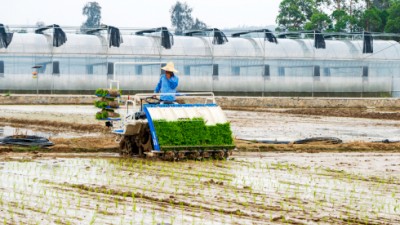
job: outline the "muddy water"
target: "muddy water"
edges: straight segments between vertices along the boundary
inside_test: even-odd
[[[56,137],[54,138],[60,137],[65,138],[86,137],[94,137],[99,134],[95,133],[88,133],[80,132],[82,133],[72,132],[63,132],[47,131],[43,131],[36,129],[31,129],[17,128],[9,126],[1,126],[0,124],[0,138],[3,137],[15,135],[34,135],[47,138]]]
[[[66,122],[84,124],[96,124],[95,115],[98,110],[94,106],[58,105],[2,105],[0,108],[0,116],[2,117],[9,118],[26,119],[43,121],[44,120],[51,121]]]
[[[224,110],[230,123],[234,134],[237,138],[255,140],[295,141],[295,140],[313,137],[334,137],[339,138],[346,142],[355,141],[380,141],[387,139],[395,141],[400,139],[400,120],[387,120],[355,118],[319,116],[296,115],[280,113],[266,112],[252,112]],[[83,105],[73,106],[59,105],[61,106],[47,105],[42,106],[38,105],[21,106],[19,105],[2,105],[0,108],[0,117],[11,118],[54,121],[83,124],[95,124],[104,125],[104,122],[95,121],[94,116],[98,109],[92,106],[87,106]],[[121,109],[120,113],[124,114],[126,109]]]
[[[40,158],[36,155],[0,155],[0,220],[6,224],[51,224],[55,223],[72,224],[262,224],[270,223],[287,224],[346,224],[350,223],[379,224],[400,224],[399,212],[400,208],[400,154],[381,155],[377,154],[254,154],[236,155],[234,160],[227,161],[181,162],[177,163],[132,159],[108,158],[113,155],[97,155],[90,158],[65,158],[60,155],[44,155]]]
[[[400,140],[400,121],[396,120],[387,120],[339,117],[314,116],[296,115],[266,112],[224,111],[231,122],[232,129],[237,138],[252,140],[294,141],[296,140],[314,137],[334,137],[339,138],[346,142],[353,141],[381,141],[385,139],[394,140]]]
[[[35,135],[48,138],[55,135],[53,133],[47,132],[34,131],[29,129],[24,129],[16,128],[8,126],[3,126],[5,127],[0,127],[0,137],[6,136],[17,135]]]

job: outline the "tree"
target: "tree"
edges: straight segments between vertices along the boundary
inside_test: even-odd
[[[396,2],[389,8],[388,13],[389,13],[387,21],[385,28],[385,32],[396,33],[400,33],[400,1]]]
[[[42,21],[37,21],[35,25],[37,28],[45,27],[46,26],[44,22]]]
[[[182,3],[178,1],[177,1],[175,5],[172,6],[170,10],[171,16],[171,22],[173,27],[175,27],[175,33],[179,35],[185,30],[195,30],[206,29],[207,27],[206,23],[205,23],[197,18],[194,20],[191,14],[193,10],[186,2]]]
[[[391,4],[391,1],[389,0],[373,0],[373,6],[374,6],[381,10],[385,10],[389,8]]]
[[[191,29],[195,30],[199,30],[206,29],[207,27],[207,25],[202,21],[197,18],[196,19]]]
[[[293,31],[298,31],[303,29],[306,23],[310,20],[313,13],[316,9],[316,5],[314,0],[283,0],[280,4],[279,9],[280,7],[279,13],[276,19],[277,24],[282,27],[285,27],[286,30]]]
[[[282,0],[280,7],[280,13],[277,18],[278,25],[285,27],[288,30],[303,30],[301,29],[312,30],[332,31],[341,32],[358,32],[362,31],[381,32],[386,30],[394,32],[400,32],[397,28],[400,21],[398,18],[400,15],[395,15],[397,11],[395,5],[400,4],[400,0]],[[389,9],[391,10],[392,15],[389,19]],[[304,6],[309,6],[309,9],[304,9]],[[312,13],[310,14],[310,8]]]
[[[191,14],[192,12],[192,8],[190,8],[186,2],[182,3],[178,1],[175,5],[174,4],[170,10],[172,26],[173,25],[176,29],[176,34],[182,34],[183,30],[187,30],[192,28],[194,24],[193,19]]]
[[[87,16],[87,20],[82,24],[81,29],[82,32],[89,28],[95,28],[100,26],[101,16],[101,6],[96,2],[87,2],[82,11],[83,16]]]
[[[379,20],[384,20],[381,15],[377,16],[377,12],[373,10],[367,12],[367,15],[365,15],[366,10],[369,10],[373,8],[376,1],[382,1],[380,2],[391,1],[389,0],[316,0],[319,7],[321,7],[321,11],[326,11],[330,8],[333,8],[331,12],[331,17],[333,21],[334,31],[345,31],[349,32],[362,31],[366,29],[370,29],[379,30],[379,26],[381,27]],[[373,28],[369,26],[373,24]]]
[[[375,7],[372,7],[372,8],[365,10],[362,20],[362,24],[365,31],[378,32],[383,32],[384,30],[384,22],[382,18],[381,17],[382,11]]]
[[[362,19],[364,11],[361,9],[355,9],[354,11],[353,9],[351,16],[350,14],[348,19],[349,21],[348,31],[353,32],[362,32],[364,29],[362,25]]]
[[[320,7],[324,7],[328,9],[330,9],[330,11],[342,10],[347,11],[348,14],[351,15],[353,10],[357,8],[358,5],[362,2],[367,5],[371,4],[371,0],[316,0],[317,6]]]
[[[330,6],[334,5],[335,10],[340,10],[342,9],[342,5],[340,0],[316,0],[317,5],[320,6],[325,6],[327,8],[332,7]]]
[[[367,2],[366,9],[363,13],[362,20],[362,26],[366,31],[379,32],[383,32],[385,31],[385,27],[387,23],[389,14],[388,9],[391,4],[391,0],[364,0]]]
[[[342,10],[336,10],[332,12],[332,15],[331,15],[334,21],[334,31],[338,32],[345,31],[346,31],[350,22],[350,18],[346,11]]]
[[[320,12],[315,12],[311,17],[310,22],[307,22],[305,26],[305,30],[315,30],[324,31],[331,30],[332,28],[332,21],[328,15],[324,13]]]
[[[337,33],[339,31],[343,31],[347,28],[348,20],[348,15],[346,11],[338,9],[338,10],[333,11],[331,17],[335,20],[335,24],[334,29]]]

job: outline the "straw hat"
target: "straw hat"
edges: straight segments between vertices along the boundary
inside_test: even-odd
[[[162,70],[171,72],[175,73],[179,72],[174,68],[174,64],[173,62],[169,62],[166,64],[167,65],[161,68]]]

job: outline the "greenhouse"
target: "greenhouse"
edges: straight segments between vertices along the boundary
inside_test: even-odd
[[[400,96],[400,44],[394,40],[381,40],[375,35],[363,33],[331,36],[315,33],[293,36],[282,34],[273,34],[267,30],[263,31],[235,33],[227,35],[217,29],[212,29],[196,32],[188,32],[181,36],[175,36],[165,28],[142,30],[124,30],[107,26],[84,34],[65,30],[55,25],[22,33],[7,32],[4,26],[0,25],[0,92],[41,93],[90,93],[100,87],[107,87],[113,79],[118,81],[121,89],[128,93],[153,91],[160,75],[160,66],[172,60],[179,71],[179,91],[211,91],[219,94],[257,96]]]

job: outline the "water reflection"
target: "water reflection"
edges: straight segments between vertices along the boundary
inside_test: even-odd
[[[10,127],[11,126],[3,126],[5,127],[0,127],[0,137],[10,136],[15,135],[35,135],[43,137],[48,138],[51,136],[53,136],[53,134],[49,132],[45,132],[35,131],[27,129]]]
[[[99,133],[90,133],[70,132],[61,132],[41,131],[22,128],[17,128],[9,126],[2,126],[4,127],[0,127],[0,137],[10,136],[17,135],[33,135],[42,137],[47,138],[54,137],[73,138],[80,137],[84,137],[99,136]]]

